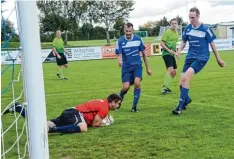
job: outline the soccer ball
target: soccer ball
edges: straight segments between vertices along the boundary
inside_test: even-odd
[[[113,116],[111,116],[110,114],[108,115],[102,120],[102,124],[106,125],[104,126],[109,126],[113,124],[114,123],[114,119]]]

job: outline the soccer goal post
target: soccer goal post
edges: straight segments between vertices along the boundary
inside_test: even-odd
[[[45,101],[44,82],[42,62],[41,55],[41,50],[39,28],[39,24],[37,10],[36,1],[26,1],[16,0],[17,8],[18,25],[22,50],[22,55],[23,61],[22,61],[24,76],[24,86],[27,105],[27,115],[26,119],[28,123],[28,131],[29,147],[28,145],[29,157],[31,159],[49,159],[48,138],[47,127],[46,110]]]

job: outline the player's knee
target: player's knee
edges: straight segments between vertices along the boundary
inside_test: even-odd
[[[83,123],[79,123],[78,125],[80,128],[81,132],[87,132],[88,131],[88,127],[86,123],[82,122]]]
[[[169,67],[168,70],[167,70],[169,75],[173,77],[174,75],[174,71],[173,67]]]
[[[50,128],[56,127],[55,123],[54,123],[51,121],[47,121],[47,126]]]
[[[140,88],[140,84],[141,83],[138,82],[134,83],[135,88]]]
[[[174,72],[172,71],[170,71],[169,74],[171,77],[174,77]]]
[[[124,84],[122,90],[126,92],[130,89],[130,85],[129,84],[125,84],[125,86]]]
[[[187,74],[185,74],[183,78],[183,84],[187,84],[190,83],[191,77]]]
[[[63,66],[66,68],[69,66],[66,64]]]

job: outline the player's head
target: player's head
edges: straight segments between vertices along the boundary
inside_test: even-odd
[[[171,29],[176,30],[177,30],[178,24],[178,23],[177,19],[174,18],[170,20],[170,25]]]
[[[124,26],[124,29],[125,35],[127,39],[131,39],[134,29],[133,31],[133,24],[128,22],[128,24],[127,22]]]
[[[190,23],[193,25],[197,25],[199,23],[200,13],[199,9],[195,7],[194,7],[190,9],[189,16]]]
[[[113,110],[118,109],[120,107],[122,99],[118,94],[114,93],[113,93],[111,94],[107,97],[107,98],[109,105],[110,109]]]
[[[61,31],[59,30],[56,31],[56,36],[59,38],[61,38]]]

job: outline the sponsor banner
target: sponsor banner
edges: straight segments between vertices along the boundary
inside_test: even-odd
[[[19,54],[19,50],[15,50],[17,51],[1,51],[1,64],[3,65],[8,64],[12,64],[13,59],[15,59],[15,64],[21,64],[21,59],[22,61],[21,57],[22,57],[20,52]],[[42,58],[42,62],[44,62],[47,58],[51,51],[51,49],[43,49],[42,51],[41,49]]]
[[[155,43],[151,44],[151,55],[162,55],[162,49],[163,49],[160,44],[161,43]],[[188,44],[187,44],[184,49],[183,49],[181,53],[187,53],[189,46]],[[176,50],[178,50],[180,46],[181,42],[178,42],[176,46]]]
[[[152,43],[151,46],[151,55],[162,55],[162,49],[160,45],[160,43]]]
[[[14,59],[15,61],[14,63],[16,64],[20,64],[21,62],[21,54],[19,50],[15,50],[17,51],[1,51],[1,64],[3,65],[8,64],[12,64],[13,62]]]
[[[42,62],[52,62],[56,61],[56,59],[54,55],[53,57],[52,50],[53,49],[43,49],[42,51],[41,49],[42,58]]]
[[[214,40],[214,42],[216,45],[217,50],[220,51],[229,50],[233,49],[233,46],[231,45],[234,45],[231,39],[216,39],[218,40]],[[182,51],[181,53],[187,53],[189,48],[189,46],[188,41],[185,47]],[[179,47],[181,43],[181,42],[178,42],[177,45],[177,51]],[[212,49],[209,44],[209,51],[212,51]]]
[[[117,54],[116,56],[115,51],[116,46],[114,45],[112,46],[102,46],[101,51],[102,49],[102,58],[105,59],[117,58]]]
[[[187,53],[189,48],[189,45],[187,41],[185,48],[180,52],[183,53]],[[181,42],[177,42],[176,49],[177,51],[179,49]]]
[[[112,46],[94,47],[69,48],[66,48],[69,54],[67,57],[68,61],[84,60],[101,59],[117,58],[116,54],[115,53],[115,45]],[[15,60],[15,64],[20,64],[21,62],[21,53],[19,53],[19,49],[15,51],[1,51],[1,63],[2,65],[7,64],[11,64],[13,59]],[[218,39],[213,42],[217,45],[216,46],[218,51],[234,49],[234,39]],[[146,48],[146,52],[147,56],[154,55],[161,55],[161,48],[160,43],[154,43],[150,44],[146,44],[145,46]],[[42,58],[42,62],[55,62],[56,60],[52,53],[51,54],[52,49],[43,49],[41,50]],[[187,53],[189,46],[188,42],[182,53]],[[177,50],[179,47],[181,42],[177,42]],[[210,49],[209,47],[210,51],[212,51],[211,47]]]
[[[151,44],[145,44],[145,48],[146,54],[147,56],[151,56]]]
[[[114,45],[112,46],[102,46],[102,58],[104,59],[117,58],[117,54],[116,56],[115,51],[116,46]],[[150,56],[151,54],[151,45],[149,44],[145,44],[145,51],[147,56]],[[140,54],[141,56],[143,55],[141,54]]]
[[[68,61],[83,60],[101,59],[102,59],[102,56],[101,47],[83,47],[79,48],[71,48],[71,53],[68,57]]]
[[[232,48],[232,40],[230,39],[216,39],[218,40],[214,40],[214,42],[216,45],[218,51],[227,50],[231,50]],[[211,47],[209,47],[209,50],[212,51]]]

